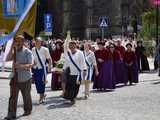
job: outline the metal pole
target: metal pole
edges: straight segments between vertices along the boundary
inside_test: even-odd
[[[102,32],[102,40],[104,40],[104,27],[101,28]]]
[[[159,51],[160,47],[159,41],[160,43],[159,38],[159,6],[157,2],[156,9],[156,41],[158,45],[157,44],[158,48],[158,55],[159,53],[158,57],[160,54],[160,49]],[[160,77],[160,62],[158,62],[159,74]],[[159,0],[157,0],[157,1],[158,1]]]
[[[156,41],[158,45],[159,43],[158,36],[158,32],[159,20],[158,21],[159,16],[159,12],[158,3],[156,6]]]
[[[14,66],[13,70],[13,74],[14,72],[13,78],[10,83],[10,87],[11,91],[10,89],[11,93],[9,94],[13,95],[14,100],[12,101],[11,101],[13,105],[14,106],[12,106],[15,111],[16,109],[16,104],[17,104],[15,100],[16,96],[16,91],[17,79],[18,75],[17,70],[14,65],[13,68]],[[17,51],[15,46],[14,49],[13,60],[13,64],[14,63],[18,62],[16,61],[16,57]]]

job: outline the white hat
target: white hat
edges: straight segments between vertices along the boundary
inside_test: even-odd
[[[38,41],[42,41],[44,40],[40,37],[36,37],[36,39],[34,40]]]

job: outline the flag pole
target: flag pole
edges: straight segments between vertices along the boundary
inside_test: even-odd
[[[16,99],[15,101],[16,98],[16,93],[17,95],[16,91],[17,77],[18,77],[17,74],[18,76],[16,69],[14,65],[16,62],[16,55],[17,53],[15,45],[13,48],[14,51],[13,56],[13,78],[11,80],[10,85],[11,89],[10,87],[11,91],[11,93],[9,94],[13,95],[13,98],[15,98],[12,102],[13,102],[12,105],[13,105],[13,109],[16,110]]]

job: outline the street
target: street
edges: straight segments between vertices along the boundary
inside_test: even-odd
[[[122,87],[124,86],[119,86],[116,90],[111,92],[107,92],[91,91],[91,94],[88,100],[83,100],[83,91],[84,87],[82,86],[75,105],[71,106],[63,99],[59,97],[61,95],[61,91],[50,91],[50,80],[46,88],[47,93],[47,97],[44,104],[38,105],[38,96],[36,92],[35,85],[33,85],[32,89],[33,109],[32,114],[27,117],[22,117],[23,111],[23,104],[22,97],[19,98],[17,116],[21,120],[77,120],[159,120],[160,116],[160,79],[155,71],[151,71],[150,73],[144,73],[140,74],[140,81],[137,85]],[[7,111],[9,94],[9,79],[1,79],[0,82],[0,119],[3,119],[7,115]],[[154,62],[150,60],[150,63]]]
[[[160,0],[69,0],[0,0],[0,120],[10,120],[16,118],[16,120],[160,120],[160,30],[160,7]],[[33,77],[32,86],[30,81]],[[22,91],[19,95],[16,92]],[[17,104],[17,96],[19,97]]]

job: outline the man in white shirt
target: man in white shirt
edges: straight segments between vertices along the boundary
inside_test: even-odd
[[[80,85],[80,81],[83,79],[85,79],[87,67],[85,61],[83,53],[79,50],[78,50],[76,46],[76,43],[77,42],[73,41],[69,43],[69,48],[68,52],[65,53],[65,61],[63,69],[64,69],[64,70],[68,68],[68,72],[69,72],[67,77],[66,88],[64,95],[64,98],[70,100],[72,104],[75,104],[75,98],[77,97],[79,90]]]
[[[36,43],[34,49],[33,47],[32,51],[34,58],[33,74],[33,78],[34,78],[37,91],[38,95],[39,93],[40,95],[39,103],[42,103],[46,96],[45,93],[45,86],[47,74],[47,72],[51,72],[52,61],[48,48],[44,47],[41,45],[43,40],[42,39],[41,37],[37,37],[36,39]],[[48,62],[48,67],[47,69],[46,62]]]

